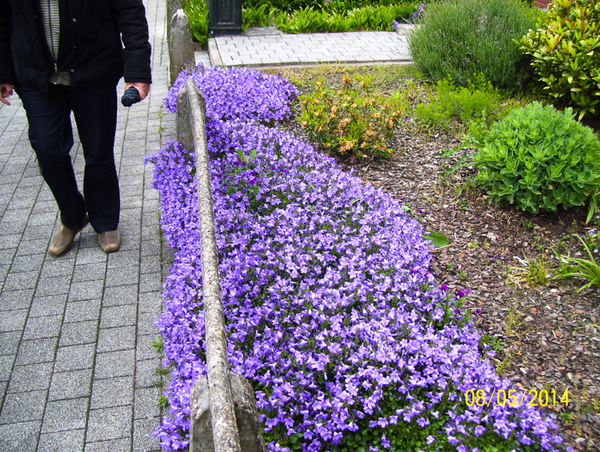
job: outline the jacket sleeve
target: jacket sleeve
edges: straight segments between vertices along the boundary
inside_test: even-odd
[[[138,82],[151,83],[151,47],[149,40],[148,24],[146,19],[145,10],[142,0],[112,0],[112,6],[117,16],[117,21],[124,49],[124,77],[126,82]]]
[[[0,83],[16,83],[16,78],[10,40],[11,36],[11,20],[12,12],[10,2],[7,0],[0,0]]]

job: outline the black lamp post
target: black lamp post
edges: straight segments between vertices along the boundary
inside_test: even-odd
[[[216,35],[234,35],[241,34],[242,30],[242,0],[208,0],[209,14],[209,29]]]

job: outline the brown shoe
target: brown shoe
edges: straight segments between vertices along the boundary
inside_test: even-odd
[[[119,250],[121,240],[119,231],[115,230],[113,231],[103,232],[98,235],[98,241],[102,249],[106,253],[110,253]]]
[[[68,251],[72,247],[75,236],[90,222],[87,214],[83,219],[83,224],[80,228],[74,229],[69,228],[61,224],[57,232],[53,235],[48,251],[51,254],[55,256],[60,256]]]

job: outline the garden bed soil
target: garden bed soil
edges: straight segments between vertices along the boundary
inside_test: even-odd
[[[497,338],[498,352],[494,363],[498,373],[514,382],[516,388],[556,391],[556,406],[549,406],[544,409],[562,425],[561,432],[567,444],[578,450],[600,451],[600,293],[597,288],[576,292],[584,282],[580,280],[548,280],[541,284],[528,281],[529,261],[550,271],[558,265],[551,248],[565,254],[571,248],[573,254],[582,253],[577,241],[568,237],[575,233],[582,235],[589,229],[585,224],[587,209],[581,208],[555,214],[532,215],[517,211],[511,207],[488,203],[485,196],[475,188],[467,189],[470,171],[463,171],[447,180],[441,180],[442,167],[448,163],[440,157],[441,151],[457,144],[454,139],[440,135],[420,136],[401,130],[396,133],[393,142],[396,151],[389,160],[347,160],[340,163],[365,181],[384,190],[416,212],[420,212],[425,230],[443,232],[450,240],[450,246],[433,251],[432,271],[438,283],[448,285],[450,289],[467,288],[471,290],[467,304],[481,333]],[[569,406],[559,402],[558,398],[567,388],[569,392]]]
[[[493,362],[498,373],[512,381],[514,388],[540,391],[545,389],[552,399],[554,390],[556,406],[551,399],[543,410],[557,421],[566,445],[577,451],[600,451],[600,291],[596,288],[576,292],[584,280],[552,280],[550,273],[558,265],[552,247],[561,253],[585,256],[573,234],[585,234],[591,227],[585,224],[587,209],[577,208],[555,214],[545,213],[534,215],[518,211],[511,207],[488,203],[485,195],[468,183],[473,170],[466,169],[444,176],[444,172],[454,163],[441,156],[442,151],[458,144],[456,139],[439,133],[417,134],[404,129],[396,131],[391,143],[394,152],[390,159],[337,158],[341,166],[373,186],[381,188],[418,215],[425,229],[444,233],[450,240],[450,246],[432,250],[432,271],[438,284],[446,284],[451,290],[470,289],[467,304],[481,333],[487,336],[498,352]],[[308,138],[295,120],[290,120],[284,127],[304,139]],[[538,284],[528,281],[539,266],[538,279],[547,277],[547,281]],[[568,389],[568,407],[559,401]],[[529,268],[528,261],[538,266]]]

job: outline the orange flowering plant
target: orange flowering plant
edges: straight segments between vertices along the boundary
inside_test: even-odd
[[[299,117],[301,125],[308,130],[311,137],[330,153],[353,154],[358,157],[390,157],[392,150],[385,141],[391,137],[398,120],[408,108],[408,101],[398,96],[384,97],[373,92],[370,86],[372,78],[360,76],[354,78],[344,75],[342,82],[342,87],[338,90],[326,86],[322,77],[317,81],[312,92],[299,96],[302,111]]]

